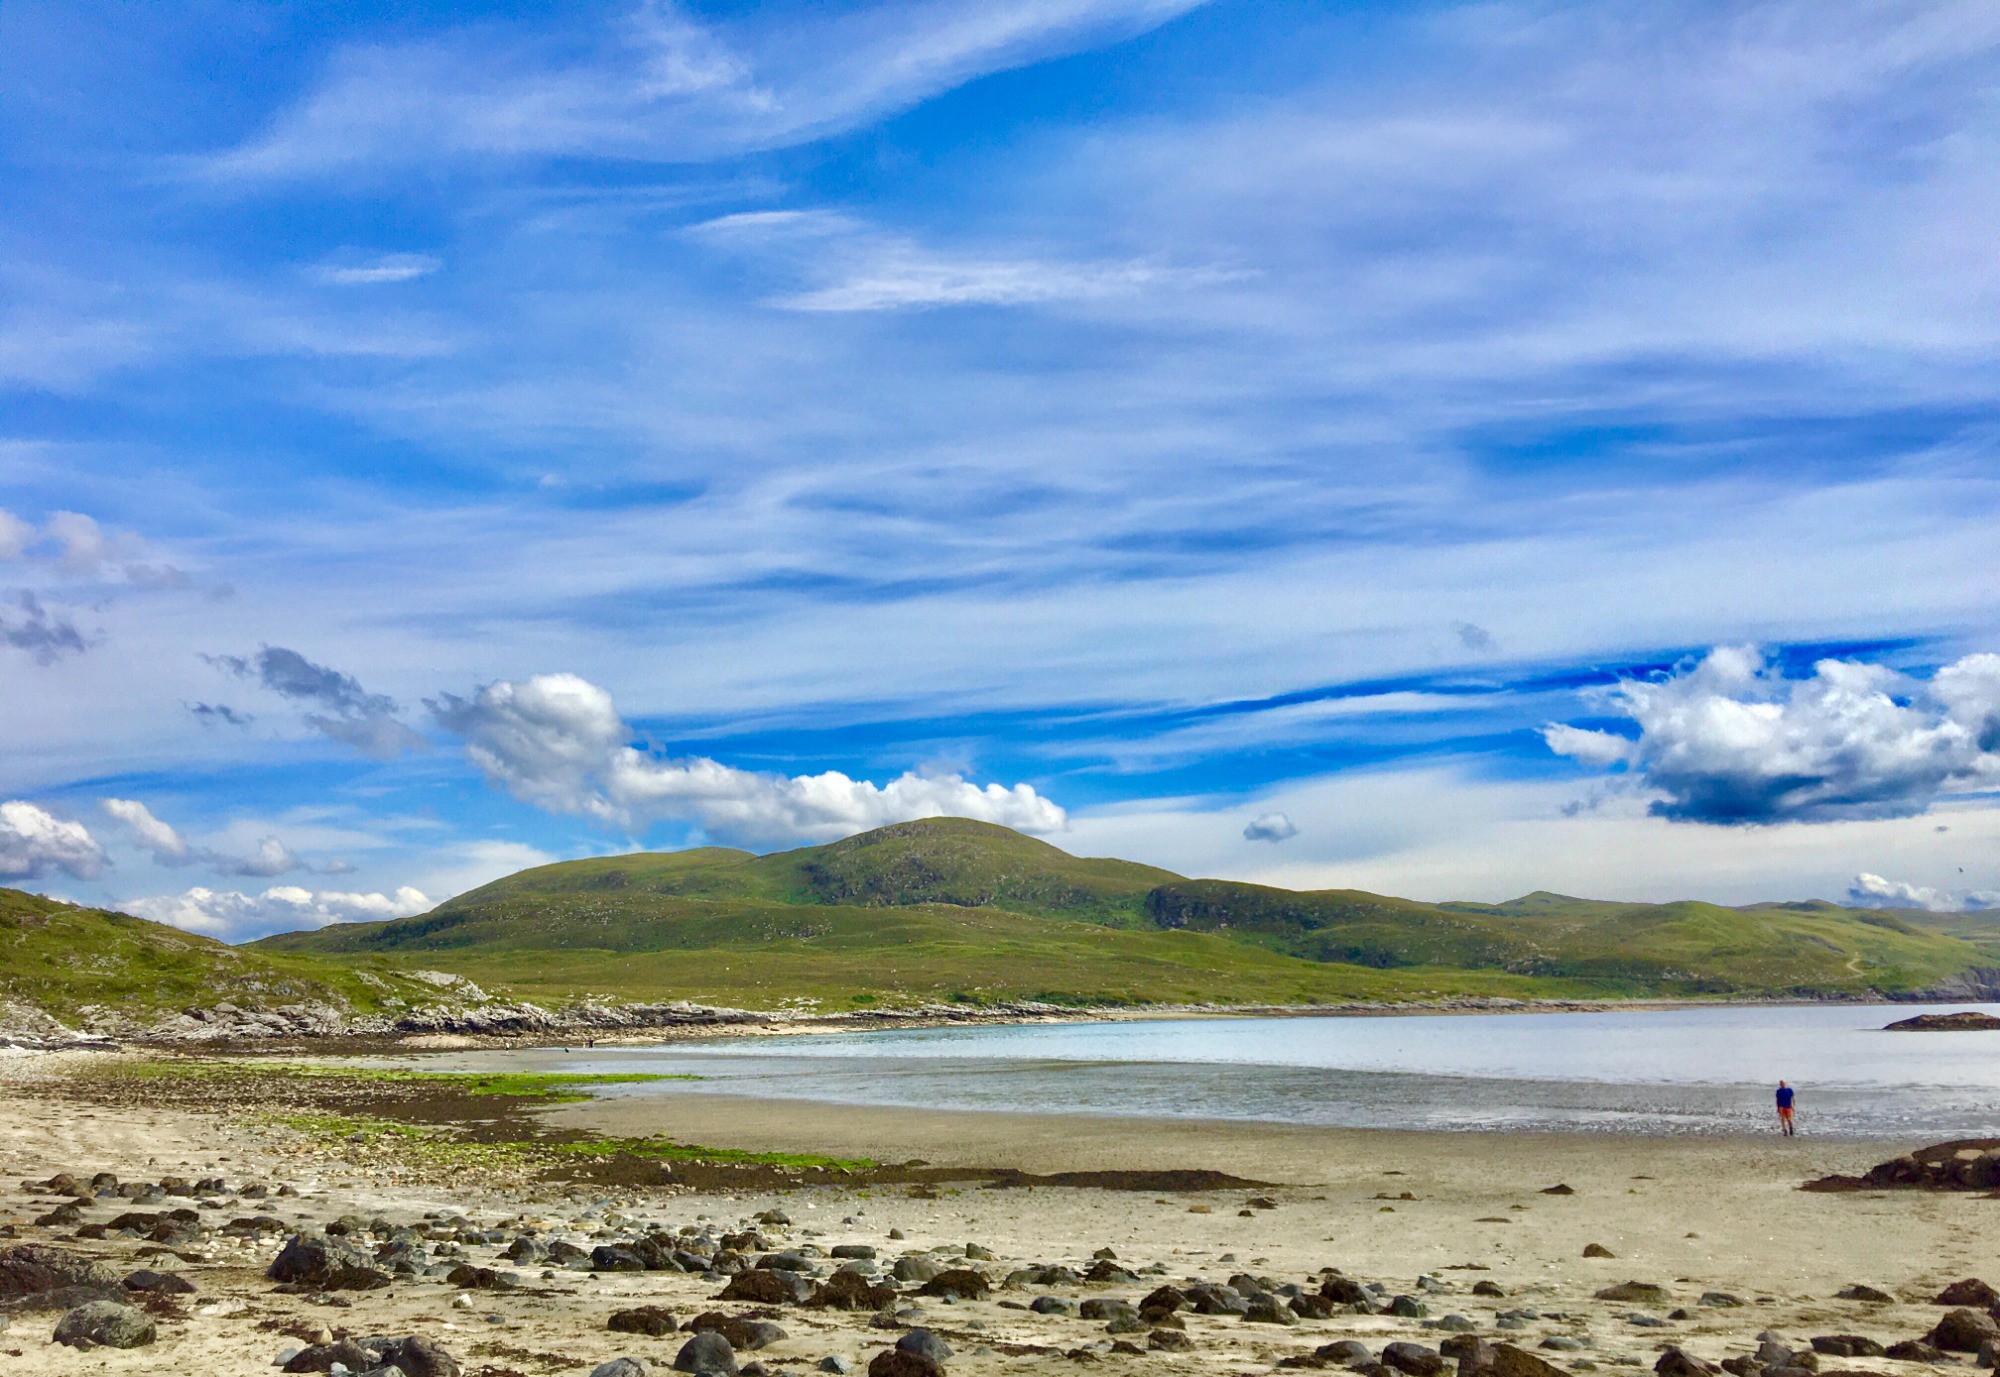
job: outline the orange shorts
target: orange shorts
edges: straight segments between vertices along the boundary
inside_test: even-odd
[[[1793,1109],[1790,1107],[1779,1107],[1777,1110],[1778,1115],[1781,1119],[1789,1121],[1793,1116]]]

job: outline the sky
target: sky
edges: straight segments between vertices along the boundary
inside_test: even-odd
[[[804,846],[910,817],[963,814],[1194,875],[1492,901],[1539,889],[1631,900],[1808,898],[1956,909],[2000,904],[2000,10],[1989,3],[1262,4],[1168,0],[527,5],[8,2],[0,26],[0,881],[228,937],[413,912],[528,864],[642,848]]]

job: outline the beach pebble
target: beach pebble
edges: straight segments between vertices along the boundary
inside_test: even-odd
[[[1708,1377],[1721,1371],[1717,1365],[1698,1358],[1676,1347],[1669,1347],[1654,1365],[1654,1371],[1661,1377]]]
[[[1582,1257],[1589,1258],[1612,1259],[1616,1257],[1615,1253],[1598,1243],[1590,1243],[1583,1248]]]
[[[695,1334],[681,1347],[674,1360],[673,1366],[677,1371],[694,1374],[698,1377],[736,1377],[737,1369],[734,1349],[724,1336],[711,1330],[704,1330]]]
[[[1446,1367],[1444,1358],[1434,1350],[1414,1343],[1400,1341],[1387,1344],[1380,1355],[1380,1361],[1386,1366],[1412,1377],[1437,1377]]]
[[[650,1377],[651,1369],[642,1357],[622,1356],[594,1367],[589,1377]]]
[[[61,1317],[52,1336],[56,1343],[81,1348],[96,1346],[126,1349],[148,1345],[155,1341],[157,1330],[155,1323],[145,1312],[113,1301],[96,1301],[71,1309]]]
[[[891,1275],[898,1281],[906,1283],[927,1283],[936,1278],[943,1270],[940,1264],[929,1257],[917,1254],[910,1254],[897,1259],[891,1268]]]
[[[609,1331],[641,1334],[651,1337],[660,1337],[676,1332],[678,1326],[671,1312],[660,1306],[642,1306],[613,1313],[608,1320]]]
[[[1165,1328],[1155,1328],[1149,1334],[1147,1346],[1150,1350],[1165,1352],[1180,1352],[1192,1350],[1193,1343],[1186,1333],[1180,1330]]]
[[[1964,1352],[1977,1353],[1984,1344],[2000,1339],[2000,1327],[1991,1316],[1981,1311],[1963,1308],[1949,1311],[1925,1337],[1926,1341],[1937,1348],[1950,1352]]]
[[[927,1328],[914,1328],[899,1338],[895,1346],[898,1350],[920,1356],[933,1363],[941,1365],[952,1356],[952,1351],[946,1342]]]
[[[899,1348],[891,1348],[878,1353],[871,1361],[868,1369],[869,1377],[942,1377],[943,1371],[941,1364],[920,1354]]]
[[[1968,1278],[1954,1283],[1947,1287],[1933,1299],[1932,1304],[1949,1307],[1968,1307],[1987,1309],[2000,1302],[2000,1293],[1984,1281],[1976,1278]]]
[[[1838,1292],[1836,1298],[1846,1300],[1873,1303],[1893,1303],[1894,1297],[1888,1293],[1873,1286],[1855,1283]]]
[[[852,1364],[846,1357],[839,1355],[829,1355],[819,1360],[817,1367],[819,1371],[833,1374],[837,1377],[844,1377],[852,1371]]]
[[[1029,1305],[1030,1310],[1038,1314],[1067,1316],[1077,1314],[1078,1304],[1069,1298],[1046,1295],[1035,1298]]]

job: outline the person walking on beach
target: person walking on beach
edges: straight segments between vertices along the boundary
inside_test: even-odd
[[[1794,1136],[1794,1109],[1795,1091],[1782,1078],[1778,1084],[1775,1096],[1776,1110],[1784,1136]]]

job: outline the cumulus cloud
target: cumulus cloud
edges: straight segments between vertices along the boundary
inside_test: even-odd
[[[1717,647],[1697,664],[1657,678],[1620,684],[1602,695],[1604,704],[1636,724],[1636,737],[1560,724],[1542,729],[1550,749],[1597,768],[1623,766],[1662,796],[1650,804],[1653,814],[1670,819],[1723,824],[1895,817],[1921,813],[1941,796],[2000,783],[2000,654],[1967,655],[1924,681],[1878,665],[1832,658],[1820,660],[1807,678],[1789,679],[1753,647]]]
[[[425,749],[426,741],[397,718],[398,706],[389,696],[366,691],[353,676],[311,661],[292,649],[266,645],[254,656],[208,656],[210,663],[292,701],[315,706],[320,710],[306,714],[305,723],[322,734],[374,758],[389,758],[405,751]]]
[[[631,745],[635,733],[620,717],[607,691],[571,673],[489,684],[469,696],[443,695],[429,705],[440,725],[464,738],[466,754],[491,784],[550,811],[583,815],[638,832],[657,820],[693,821],[712,837],[755,846],[835,839],[898,821],[935,816],[968,816],[1037,834],[1057,831],[1066,824],[1065,811],[1027,786],[976,785],[955,773],[905,774],[881,786],[834,771],[802,777],[743,771],[706,758],[661,759]]]
[[[1243,835],[1246,840],[1279,843],[1298,835],[1298,828],[1284,812],[1274,812],[1259,816],[1243,829]]]
[[[84,637],[68,614],[52,611],[43,605],[32,592],[22,591],[14,594],[14,601],[22,610],[20,617],[0,616],[0,642],[27,652],[40,665],[50,665],[67,653],[80,654],[88,648]]]
[[[1942,912],[1972,911],[2000,907],[2000,891],[1950,891],[1888,879],[1872,873],[1863,872],[1856,875],[1850,884],[1847,901],[1851,905],[1865,907],[1916,908]]]
[[[236,942],[275,932],[321,927],[338,922],[380,921],[422,913],[433,906],[429,897],[413,887],[401,886],[393,894],[314,891],[295,886],[273,886],[255,895],[196,886],[178,895],[153,896],[127,901],[121,907],[138,916],[194,932]]]
[[[191,845],[179,831],[153,814],[145,804],[136,800],[107,798],[100,800],[102,810],[126,826],[135,842],[160,864],[170,866],[205,864],[216,874],[251,877],[271,877],[304,867],[302,861],[276,836],[262,838],[254,852],[244,855]]]
[[[0,802],[0,876],[11,881],[37,879],[55,870],[82,880],[96,878],[108,863],[100,845],[83,824],[55,817],[43,809],[23,800]]]

